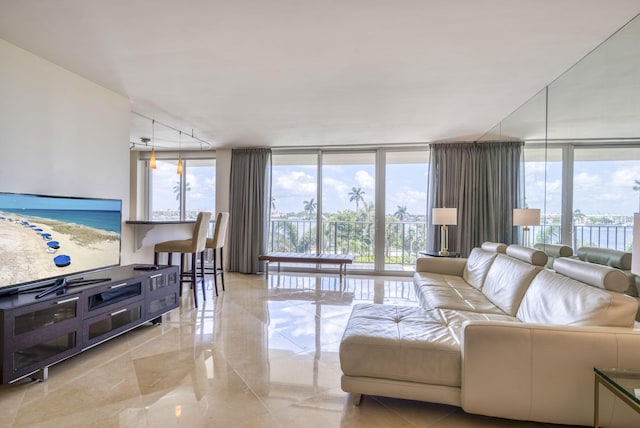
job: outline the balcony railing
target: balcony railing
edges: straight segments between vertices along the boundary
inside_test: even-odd
[[[355,264],[373,265],[375,256],[375,226],[373,221],[331,221],[323,222],[321,228],[321,235],[322,249],[318,251],[315,220],[308,220],[302,219],[290,220],[272,219],[270,224],[269,241],[269,252],[289,252],[343,254],[349,253],[355,255]],[[422,222],[399,221],[397,222],[387,222],[385,230],[385,264],[391,269],[414,265],[418,251],[425,248],[426,232],[426,224]]]
[[[372,268],[375,256],[375,227],[373,221],[328,221],[322,223],[321,232],[322,249],[318,251],[315,220],[297,219],[272,219],[270,223],[269,242],[269,252],[287,252],[345,254],[354,254],[356,265],[368,269]],[[402,269],[414,266],[418,252],[426,248],[426,226],[425,222],[398,221],[396,222],[387,222],[385,228],[385,247],[384,252],[386,270]],[[573,245],[574,251],[583,246],[592,246],[627,251],[631,251],[633,226],[629,225],[599,225],[573,225]],[[557,224],[532,227],[532,241],[559,244],[561,240],[561,226]]]
[[[572,246],[574,251],[583,246],[615,249],[622,251],[631,251],[633,235],[633,225],[628,225],[595,224],[593,225],[572,225]],[[532,227],[533,242],[543,242],[553,244],[559,244],[561,241],[561,226],[558,224],[538,226]]]

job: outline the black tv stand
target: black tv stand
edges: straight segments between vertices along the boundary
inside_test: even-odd
[[[36,287],[0,297],[0,383],[10,383],[25,377],[41,380],[46,380],[50,366],[144,324],[156,324],[162,321],[162,315],[180,305],[179,266],[160,266],[155,271],[136,271],[133,264],[83,274],[83,277],[69,277],[43,283],[41,289]],[[36,298],[37,293],[48,292],[42,297]]]
[[[103,282],[110,281],[112,278],[97,278],[89,279],[79,278],[73,279],[61,278],[56,280],[53,285],[45,289],[35,296],[36,299],[39,299],[53,293],[61,294],[65,294],[67,286],[75,286],[97,284]]]

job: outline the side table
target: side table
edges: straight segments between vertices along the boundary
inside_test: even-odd
[[[594,386],[594,427],[599,427],[599,385],[601,384],[611,391],[617,397],[633,409],[640,414],[640,371],[615,368],[594,368],[595,377]],[[640,425],[640,415],[639,417],[639,427]]]
[[[419,251],[420,256],[421,255],[433,257],[442,257],[455,258],[459,258],[461,253],[457,252],[449,252],[449,253],[445,255],[441,254],[437,251]]]

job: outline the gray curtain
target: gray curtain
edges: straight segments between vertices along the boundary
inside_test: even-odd
[[[430,145],[431,152],[430,181],[432,189],[428,203],[428,225],[434,233],[428,234],[428,249],[439,250],[440,228],[431,224],[431,208],[444,207],[457,208],[457,226],[449,226],[449,251],[459,251],[462,257],[467,257],[471,250],[486,241],[512,243],[514,236],[514,229],[512,225],[512,209],[519,206],[520,190],[520,177],[522,142],[484,142],[480,143],[438,143]]]
[[[230,218],[228,248],[229,271],[245,273],[256,273],[262,271],[257,257],[264,252],[267,246],[270,216],[271,198],[271,150],[264,148],[253,148],[251,149],[233,149],[231,160],[230,201]]]

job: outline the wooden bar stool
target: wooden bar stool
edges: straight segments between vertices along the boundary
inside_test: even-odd
[[[172,253],[180,253],[181,257],[180,266],[180,294],[182,294],[182,286],[183,282],[191,282],[193,290],[195,308],[198,308],[197,293],[197,273],[196,264],[198,255],[202,256],[204,252],[207,239],[208,229],[211,217],[211,212],[199,212],[194,226],[192,239],[174,240],[159,243],[154,246],[154,264],[158,266],[159,253],[168,252],[168,264],[172,265]],[[191,270],[185,270],[185,254],[191,254]],[[201,272],[200,276],[202,281],[203,299],[206,299],[204,279],[204,270],[201,264]]]

